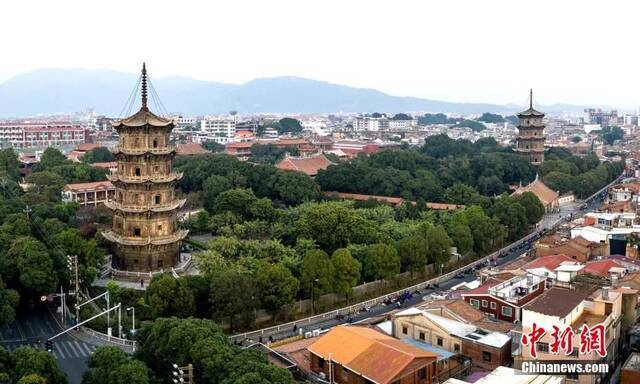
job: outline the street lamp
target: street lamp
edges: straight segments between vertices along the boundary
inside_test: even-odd
[[[175,384],[183,383],[188,384],[193,384],[193,365],[189,364],[185,367],[181,367],[174,363],[172,366],[173,369],[172,374],[172,382]]]
[[[133,307],[130,307],[126,308],[127,313],[128,312],[131,311],[132,313],[132,326],[131,333],[134,334],[135,334],[135,308]]]

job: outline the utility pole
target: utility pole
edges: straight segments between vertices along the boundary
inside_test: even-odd
[[[67,264],[71,274],[70,286],[74,286],[75,288],[74,295],[76,304],[75,309],[76,307],[76,322],[80,321],[79,320],[79,310],[80,298],[79,285],[78,262],[78,255],[67,255]]]

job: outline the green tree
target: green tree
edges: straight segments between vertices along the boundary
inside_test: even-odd
[[[428,240],[425,237],[416,235],[411,235],[413,236],[406,237],[398,241],[396,246],[400,258],[402,270],[409,271],[413,277],[413,273],[424,271],[424,268],[427,263]]]
[[[5,177],[9,180],[14,181],[18,181],[20,177],[19,166],[19,160],[17,155],[13,148],[5,148],[0,151],[0,177]]]
[[[205,209],[211,213],[215,211],[215,202],[217,198],[220,194],[233,188],[233,186],[227,177],[216,175],[212,175],[203,182],[201,196],[201,200]]]
[[[545,211],[544,205],[540,201],[532,192],[525,192],[514,199],[525,208],[525,212],[527,219],[529,225],[533,225],[539,222],[543,218]]]
[[[44,151],[40,158],[39,162],[33,165],[32,170],[34,172],[38,172],[47,170],[51,170],[55,167],[71,163],[61,151],[54,147],[47,147]]]
[[[611,145],[618,140],[622,140],[624,136],[624,131],[620,127],[614,126],[609,126],[602,129],[599,134],[606,144]]]
[[[333,265],[334,274],[334,293],[343,294],[348,301],[351,297],[353,292],[353,287],[357,285],[360,280],[361,270],[361,263],[352,256],[348,248],[341,248],[334,251],[331,257],[331,261]]]
[[[116,160],[113,154],[108,148],[104,147],[98,147],[89,151],[81,157],[81,161],[84,163],[89,164],[101,162],[111,162]]]
[[[234,330],[236,317],[240,317],[241,326],[250,326],[254,320],[254,310],[256,307],[258,296],[254,279],[248,272],[240,270],[236,268],[230,268],[219,272],[212,276],[210,295],[210,301],[214,318],[221,320],[228,319],[230,330]]]
[[[131,359],[121,350],[115,347],[98,347],[89,360],[88,365],[90,369],[83,375],[82,384],[122,384],[126,383],[139,384],[147,384],[151,382],[151,373],[148,367],[142,361]]]
[[[299,282],[286,267],[280,264],[272,264],[264,262],[260,264],[255,274],[257,292],[259,293],[262,307],[270,313],[275,320],[276,315],[285,307],[292,305],[299,287]]]
[[[244,218],[248,216],[248,209],[251,205],[257,199],[251,190],[245,189],[232,189],[220,193],[215,199],[213,205],[213,213],[231,212],[235,214],[239,217]]]
[[[278,134],[290,133],[295,134],[302,132],[302,127],[300,123],[297,119],[285,117],[279,120],[278,125]]]
[[[393,279],[400,271],[400,258],[395,248],[391,245],[379,243],[381,244],[374,244],[367,247],[366,253],[363,265],[364,275],[366,279],[370,281],[374,280],[383,279],[389,281]]]
[[[301,271],[300,283],[304,291],[310,294],[313,286],[313,294],[316,298],[324,294],[332,292],[333,288],[335,270],[327,253],[321,250],[310,250],[305,253],[300,269]]]
[[[48,384],[67,384],[67,377],[60,371],[57,364],[52,355],[42,349],[37,349],[29,347],[20,347],[13,352],[14,367],[13,371],[15,377],[19,380],[26,376],[34,374],[45,378]]]
[[[46,246],[34,238],[24,236],[17,238],[12,242],[5,259],[0,266],[0,270],[3,276],[7,278],[8,282],[16,281],[32,294],[38,296],[44,293],[50,293],[55,291],[58,284],[58,280],[53,261],[48,252]]]
[[[171,316],[187,317],[193,315],[195,308],[195,301],[193,293],[188,286],[186,280],[179,278],[177,279],[168,274],[163,274],[153,278],[150,283],[146,293],[147,302],[150,306],[154,317]]]
[[[46,200],[40,200],[41,202],[60,201],[61,197],[61,193],[65,183],[63,178],[56,173],[49,171],[44,171],[40,172],[34,172],[29,175],[26,180],[30,186],[26,195],[30,195],[34,194],[40,196]]]
[[[22,377],[18,380],[17,384],[47,384],[47,379],[39,375],[34,373],[35,374],[29,374]]]
[[[0,277],[0,324],[4,324],[12,322],[15,318],[16,313],[16,309],[20,301],[20,297],[18,291],[11,289],[7,289]]]

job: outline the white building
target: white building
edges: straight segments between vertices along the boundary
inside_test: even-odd
[[[198,142],[213,141],[222,144],[226,144],[234,141],[234,138],[236,133],[237,115],[221,115],[217,116],[205,116],[200,122],[200,129],[194,136],[194,141]]]

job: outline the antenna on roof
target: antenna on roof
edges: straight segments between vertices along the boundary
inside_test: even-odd
[[[141,87],[142,105],[141,109],[147,110],[148,109],[147,104],[147,78],[146,63],[143,62],[142,71],[141,83],[142,83]]]

